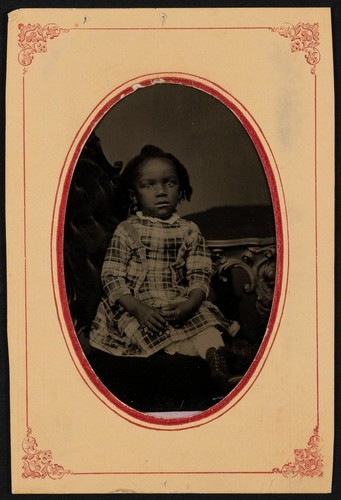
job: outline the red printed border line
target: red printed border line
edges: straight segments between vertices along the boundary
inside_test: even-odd
[[[312,66],[311,72],[315,77],[315,91],[314,95],[315,107],[315,229],[316,279],[316,361],[317,403],[317,424],[312,435],[309,440],[307,448],[294,450],[295,459],[279,468],[274,468],[270,471],[231,471],[173,472],[166,472],[162,474],[282,474],[286,477],[302,476],[307,477],[323,477],[323,458],[320,452],[321,444],[321,439],[319,435],[319,381],[318,366],[319,362],[318,353],[318,304],[317,249],[317,176],[316,153],[316,129],[317,125],[316,114],[316,66],[320,60],[320,54],[317,48],[319,44],[319,37],[318,24],[299,23],[295,26],[290,24],[277,28],[270,27],[208,28],[165,28],[166,15],[161,16],[162,28],[139,28],[143,29],[267,29],[291,40],[291,52],[304,51],[307,63]],[[31,429],[28,425],[29,418],[28,375],[27,296],[26,240],[27,235],[26,212],[26,187],[25,183],[26,173],[25,148],[25,78],[23,78],[23,169],[24,191],[24,218],[25,294],[25,326],[26,370],[26,417],[27,433],[22,445],[25,453],[23,457],[23,478],[43,478],[60,479],[66,475],[103,474],[161,474],[160,472],[72,472],[60,465],[52,463],[52,452],[48,450],[40,451],[36,440],[31,434]],[[47,51],[47,40],[58,37],[62,33],[70,32],[69,29],[60,28],[56,23],[50,23],[43,27],[39,24],[18,25],[19,31],[19,46],[21,50],[18,56],[19,63],[24,66],[24,73],[33,60],[35,54]],[[97,29],[95,28],[72,28],[73,30],[80,29]],[[132,29],[130,28],[111,28],[114,29]]]
[[[294,449],[295,460],[286,464],[281,468],[275,468],[270,472],[262,471],[214,471],[210,472],[206,471],[194,471],[160,472],[154,471],[148,472],[79,472],[74,473],[70,470],[65,469],[60,465],[52,463],[52,454],[51,450],[39,450],[37,442],[35,438],[31,436],[31,429],[28,428],[26,437],[23,442],[23,449],[25,453],[23,457],[23,471],[22,476],[25,480],[29,478],[36,479],[44,479],[48,477],[55,480],[60,479],[67,475],[134,475],[147,474],[154,475],[169,474],[182,475],[187,474],[191,475],[218,474],[226,475],[237,474],[281,474],[286,478],[299,476],[304,477],[323,477],[323,458],[320,452],[321,444],[321,438],[319,437],[317,428],[315,428],[314,433],[309,440],[307,449]]]
[[[21,50],[18,56],[18,60],[20,64],[26,67],[32,63],[35,54],[47,51],[47,40],[56,38],[62,33],[79,30],[99,30],[103,31],[122,30],[230,30],[234,29],[255,30],[269,30],[273,32],[277,32],[279,35],[290,39],[292,52],[304,51],[307,64],[312,65],[311,72],[314,75],[316,71],[316,66],[319,62],[321,57],[318,49],[319,41],[319,24],[301,23],[294,25],[287,23],[280,27],[195,27],[187,27],[169,28],[164,26],[167,18],[166,14],[160,13],[160,19],[162,24],[162,28],[150,28],[146,27],[132,28],[69,28],[71,29],[60,28],[56,23],[49,23],[43,27],[39,24],[18,25],[19,30],[18,43]],[[86,16],[83,21],[86,22]]]

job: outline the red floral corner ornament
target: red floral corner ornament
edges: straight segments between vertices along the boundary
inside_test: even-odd
[[[66,474],[71,474],[71,470],[66,470],[60,465],[51,463],[52,459],[52,454],[50,450],[40,451],[38,449],[38,445],[35,438],[31,436],[31,429],[27,428],[27,435],[23,442],[23,449],[25,453],[23,457],[24,464],[23,465],[23,471],[22,477],[26,479],[29,478],[38,478],[43,479],[47,477],[54,479],[61,479]]]
[[[294,449],[295,461],[286,464],[281,468],[272,469],[274,473],[280,473],[286,477],[295,477],[299,475],[303,477],[323,477],[323,458],[320,453],[321,441],[322,441],[318,434],[318,429],[314,428],[314,433],[310,438],[308,442],[308,448],[302,449]]]
[[[294,26],[290,23],[286,23],[282,26],[277,28],[271,28],[271,30],[286,38],[289,38],[291,43],[291,51],[294,52],[301,51],[305,52],[306,61],[312,66],[311,73],[315,75],[316,66],[319,62],[321,57],[317,46],[320,44],[319,39],[319,24],[317,23],[312,24],[306,23],[299,23]]]
[[[39,24],[30,24],[26,25],[22,24],[17,25],[19,29],[18,42],[18,46],[22,49],[19,53],[18,58],[19,63],[25,67],[31,64],[35,54],[47,51],[47,40],[58,37],[63,32],[68,32],[68,29],[60,28],[57,24],[51,23],[43,27]]]

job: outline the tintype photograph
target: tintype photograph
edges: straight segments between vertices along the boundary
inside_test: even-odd
[[[174,81],[163,80],[135,89],[108,110],[86,140],[74,170],[68,194],[64,234],[64,268],[69,307],[75,331],[95,375],[118,399],[139,411],[169,416],[202,411],[219,402],[239,384],[253,363],[264,336],[271,310],[276,276],[276,230],[270,186],[258,152],[247,130],[226,103],[191,82],[179,79]]]

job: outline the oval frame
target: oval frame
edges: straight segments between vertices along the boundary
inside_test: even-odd
[[[138,426],[151,429],[172,431],[187,429],[203,425],[216,419],[230,410],[246,395],[258,378],[268,357],[278,332],[282,317],[287,293],[289,254],[288,243],[289,239],[285,199],[279,170],[271,148],[262,130],[246,107],[228,92],[217,84],[196,75],[181,73],[158,73],[139,76],[120,85],[103,98],[91,112],[80,127],[68,151],[60,174],[54,203],[50,247],[52,283],[55,303],[60,326],[68,351],[75,366],[85,383],[101,402],[121,417]],[[166,418],[147,415],[128,406],[116,398],[99,380],[84,354],[73,326],[67,300],[64,276],[63,257],[64,222],[69,189],[75,167],[81,151],[91,132],[107,112],[119,101],[140,88],[163,83],[171,83],[189,86],[207,93],[219,100],[235,114],[250,137],[257,151],[264,169],[271,196],[275,221],[277,256],[275,288],[271,311],[264,337],[256,356],[240,383],[221,401],[196,415],[176,418]]]

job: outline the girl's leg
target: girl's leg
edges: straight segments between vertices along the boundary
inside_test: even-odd
[[[188,356],[198,356],[198,353],[195,347],[192,342],[188,339],[183,339],[185,340],[175,341],[164,349],[165,352],[172,355],[176,353]]]
[[[216,328],[212,327],[208,327],[207,329],[195,335],[189,339],[195,348],[196,352],[201,358],[206,359],[207,352],[210,348],[219,349],[219,347],[223,347],[224,343],[222,339],[221,334]]]
[[[189,339],[192,343],[199,355],[204,359],[205,359],[210,369],[211,374],[211,378],[214,383],[222,392],[229,391],[233,387],[241,380],[241,376],[233,377],[231,373],[226,359],[226,355],[223,341],[220,333],[215,327],[210,327]]]
[[[208,327],[207,329],[193,336],[188,339],[183,340],[174,342],[164,350],[169,354],[173,354],[177,353],[190,356],[199,356],[204,359],[206,359],[206,355],[209,348],[213,348],[217,349],[220,347],[225,346],[220,333],[216,328],[212,327]]]
[[[208,327],[207,329],[185,340],[174,342],[164,350],[166,353],[173,354],[177,353],[189,356],[199,356],[207,362],[211,373],[211,378],[218,389],[225,393],[228,391],[240,381],[241,377],[233,377],[229,370],[224,351],[224,343],[220,333],[215,327]]]

